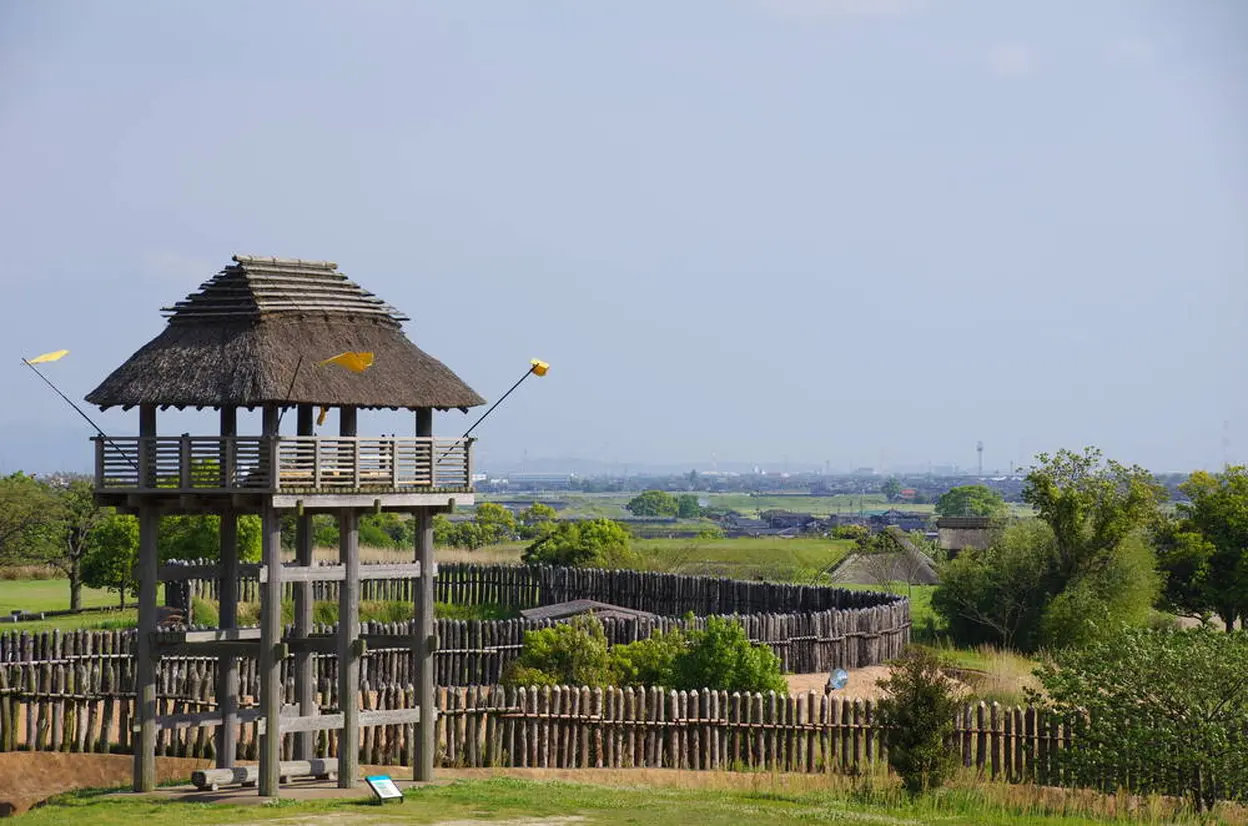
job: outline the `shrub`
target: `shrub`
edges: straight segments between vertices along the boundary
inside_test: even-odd
[[[1121,625],[1146,625],[1159,587],[1151,550],[1139,534],[1132,534],[1104,553],[1100,565],[1065,577],[1052,530],[1040,520],[1030,520],[1008,527],[993,545],[982,551],[969,550],[941,566],[942,583],[932,595],[932,608],[947,619],[954,640],[963,645],[993,644],[1026,651],[1086,644],[1098,636],[1114,633]]]
[[[580,522],[560,522],[552,530],[529,545],[522,554],[522,561],[528,564],[536,564],[593,567],[631,567],[637,560],[631,546],[631,537],[623,525],[608,519],[598,519]]]
[[[713,616],[707,618],[705,628],[688,633],[688,648],[678,656],[673,664],[673,688],[684,690],[705,688],[746,692],[761,692],[774,691],[787,694],[787,684],[782,675],[779,659],[768,646],[751,644],[742,625],[725,618]]]
[[[880,701],[878,719],[885,728],[884,737],[890,767],[899,775],[907,792],[916,795],[941,786],[955,771],[956,759],[947,742],[953,734],[957,703],[953,691],[955,683],[946,675],[939,657],[920,649],[911,649],[894,665],[890,677],[879,684],[888,694]]]
[[[510,664],[504,676],[504,682],[519,685],[532,685],[561,684],[598,686],[612,684],[608,655],[608,646],[601,623],[591,616],[577,616],[570,622],[525,633],[522,654]]]
[[[219,623],[218,603],[199,597],[193,597],[191,611],[191,620],[192,624],[200,626],[217,627]]]
[[[870,532],[866,526],[854,524],[838,525],[831,533],[833,538],[841,539],[845,539],[857,541],[869,536]]]
[[[1036,672],[1045,692],[1033,699],[1048,706],[1049,712],[1072,731],[1068,747],[1054,752],[1060,768],[1074,782],[1112,792],[1125,787],[1136,793],[1184,796],[1201,809],[1220,799],[1248,802],[1248,663],[1248,633],[1227,634],[1208,629],[1165,631],[1125,629],[1111,637],[1092,640],[1085,648],[1066,648]]]
[[[515,685],[585,685],[658,686],[679,690],[709,689],[749,692],[788,692],[778,658],[767,646],[751,644],[740,625],[726,618],[708,617],[706,629],[685,633],[678,629],[656,633],[647,639],[608,648],[601,621],[591,615],[577,617],[570,623],[526,633],[522,655],[508,667],[503,681]]]
[[[685,652],[686,640],[679,628],[666,632],[654,632],[650,638],[612,647],[609,653],[613,682],[618,685],[675,687],[674,667],[677,658]]]

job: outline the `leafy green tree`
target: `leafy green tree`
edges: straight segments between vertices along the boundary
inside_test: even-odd
[[[1061,650],[1037,672],[1044,693],[1032,699],[1046,704],[1056,719],[1071,728],[1068,746],[1053,753],[1063,772],[1077,784],[1093,786],[1111,793],[1125,788],[1135,793],[1184,796],[1198,808],[1207,808],[1220,799],[1248,802],[1248,667],[1248,635],[1241,632],[1229,635],[1206,629],[1171,631],[1128,629],[1117,635],[1092,641],[1087,647]]]
[[[1007,506],[999,493],[983,485],[966,485],[954,487],[939,497],[934,510],[940,517],[1003,517],[1007,511]]]
[[[698,497],[694,494],[682,494],[677,497],[677,517],[683,519],[692,519],[701,516],[701,508],[698,501]]]
[[[1166,492],[1143,467],[1124,465],[1112,460],[1102,463],[1102,453],[1094,448],[1086,448],[1082,454],[1062,449],[1052,456],[1043,453],[1036,456],[1040,463],[1027,474],[1022,497],[1054,532],[1058,576],[1064,581],[1069,581],[1106,563],[1126,536],[1157,524]]]
[[[91,531],[87,540],[86,551],[81,561],[81,571],[83,583],[90,587],[106,589],[118,593],[121,608],[125,609],[127,592],[137,596],[137,583],[133,575],[138,553],[139,533],[138,520],[131,516],[109,513]]]
[[[1055,562],[1056,552],[1051,530],[1038,520],[1028,520],[1011,526],[990,546],[983,550],[967,549],[940,568],[941,583],[931,597],[932,608],[946,619],[953,639],[964,645],[991,644],[1031,651],[1040,644],[1039,629],[1044,609],[1050,599],[1048,579]]]
[[[889,502],[896,502],[900,496],[902,486],[899,480],[894,477],[890,477],[881,484],[881,491]]]
[[[196,514],[162,517],[159,528],[158,549],[160,560],[218,559],[220,550],[220,516]],[[262,529],[260,517],[254,515],[237,516],[237,541],[240,561],[255,562],[261,557]]]
[[[532,631],[525,631],[524,646],[519,657],[510,664],[503,677],[505,683],[515,685],[552,685],[603,686],[613,683],[608,654],[608,646],[602,624],[591,616],[577,616],[570,622]]]
[[[544,535],[553,529],[558,517],[557,511],[549,505],[539,502],[533,502],[530,507],[522,510],[519,515],[518,533],[522,539],[532,539]]]
[[[1180,613],[1198,616],[1214,613],[1221,618],[1227,631],[1234,629],[1237,617],[1241,628],[1248,628],[1248,467],[1234,466],[1217,475],[1202,471],[1194,472],[1179,488],[1191,500],[1177,504],[1177,519],[1163,526],[1158,532],[1158,556],[1160,566],[1167,576],[1164,598],[1168,606]]]
[[[37,546],[46,541],[46,534],[40,534],[41,529],[50,521],[50,516],[58,509],[55,494],[49,486],[32,475],[17,472],[0,479],[0,564],[7,565],[38,564]]]
[[[676,516],[678,512],[677,498],[664,491],[656,490],[648,490],[634,497],[624,507],[635,516],[642,517]]]
[[[514,539],[517,535],[517,525],[515,517],[508,509],[496,503],[485,502],[476,506],[473,520],[479,532],[479,546],[497,544]]]
[[[687,639],[678,627],[665,632],[654,631],[648,639],[612,646],[609,652],[613,684],[623,686],[652,686],[675,687],[675,663],[686,651]]]
[[[83,582],[81,569],[83,558],[87,554],[92,533],[109,515],[112,510],[100,507],[94,500],[94,486],[92,481],[84,477],[75,477],[70,480],[66,486],[57,492],[58,507],[55,511],[55,519],[48,526],[49,535],[46,545],[46,562],[66,574],[69,581],[70,595],[70,609],[76,610],[81,608],[81,590]]]
[[[838,539],[845,539],[857,542],[869,536],[871,531],[864,525],[852,524],[836,526],[832,531],[832,537]]]
[[[1024,496],[1039,511],[1039,518],[1010,527],[985,551],[967,550],[941,568],[942,582],[932,597],[933,608],[948,620],[954,639],[962,643],[988,642],[1033,652],[1037,648],[1082,645],[1125,624],[1144,624],[1160,587],[1153,559],[1145,538],[1150,527],[1157,524],[1162,492],[1146,471],[1110,462],[1102,467],[1099,453],[1090,449],[1079,455],[1064,450],[1052,458],[1040,455],[1041,464],[1028,475]]]
[[[787,694],[787,684],[781,673],[780,660],[768,646],[751,644],[742,625],[723,617],[711,616],[706,619],[705,629],[688,632],[688,646],[673,662],[673,688],[681,690],[707,688],[731,691],[752,692],[774,691]]]
[[[373,547],[401,550],[414,548],[415,534],[414,519],[394,512],[384,512],[379,514],[366,514],[360,518],[358,527],[360,544]]]
[[[629,567],[636,561],[631,546],[631,536],[622,524],[607,519],[583,521],[566,521],[558,523],[555,528],[529,545],[522,554],[522,562],[535,565],[560,565],[584,567]]]
[[[699,528],[694,538],[701,541],[710,541],[724,539],[726,534],[723,529],[716,525],[712,524],[706,524]]]
[[[886,694],[878,705],[878,719],[885,729],[884,736],[890,767],[901,777],[903,786],[910,795],[917,795],[940,786],[955,772],[956,758],[948,743],[954,733],[954,724],[958,703],[954,691],[955,683],[946,673],[939,658],[921,649],[911,649],[898,661],[894,663],[889,677],[880,683]]]

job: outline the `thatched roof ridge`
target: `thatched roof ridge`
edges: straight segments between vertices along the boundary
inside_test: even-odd
[[[404,315],[338,273],[335,263],[236,255],[233,263],[173,308],[166,328],[125,362],[85,398],[102,408],[148,404],[178,407],[208,407],[312,404],[372,408],[468,408],[485,402],[445,365],[411,343],[400,330]],[[318,366],[318,362],[345,351],[367,351],[375,353],[374,365],[358,375],[335,365]]]
[[[337,264],[333,262],[240,255],[234,255],[234,263],[203,284],[198,292],[161,311],[170,316],[170,323],[197,323],[204,320],[225,319],[256,319],[277,314],[318,315],[345,315],[376,318],[397,328],[408,318],[337,271]]]

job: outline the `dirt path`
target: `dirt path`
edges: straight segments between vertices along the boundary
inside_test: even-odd
[[[884,696],[885,691],[877,684],[888,677],[891,669],[887,666],[870,666],[852,670],[847,685],[833,694],[839,699],[877,700]],[[791,693],[804,693],[808,691],[823,693],[829,676],[826,672],[784,675]]]
[[[134,759],[129,755],[60,753],[56,752],[11,752],[0,754],[0,816],[19,814],[54,795],[78,789],[117,787],[130,784]],[[156,761],[157,783],[189,778],[192,771],[212,766],[210,759],[158,757]]]

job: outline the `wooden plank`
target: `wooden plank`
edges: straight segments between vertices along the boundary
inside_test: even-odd
[[[279,722],[282,733],[305,732],[335,729],[341,729],[344,724],[344,715],[340,713],[332,713],[289,717],[282,717]]]
[[[399,708],[362,711],[359,717],[361,727],[374,726],[410,724],[419,722],[421,718],[419,707]]]
[[[339,565],[283,565],[282,576],[284,581],[296,583],[325,582],[343,582],[346,576],[346,566]],[[359,580],[374,580],[407,579],[418,577],[421,569],[419,561],[410,563],[385,563],[360,565]],[[261,583],[267,581],[267,573],[260,569],[259,576]]]
[[[159,565],[158,574],[158,579],[163,582],[176,582],[202,579],[202,580],[226,579],[226,572],[216,564],[199,564],[193,565],[185,564]],[[260,575],[262,566],[257,563],[242,563],[237,565],[237,577],[253,579]]]

